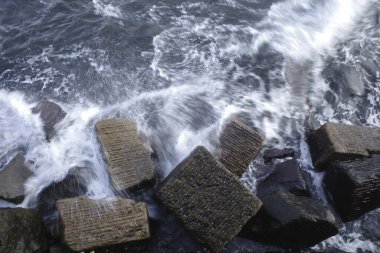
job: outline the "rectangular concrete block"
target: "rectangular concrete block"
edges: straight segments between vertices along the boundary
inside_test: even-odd
[[[108,165],[110,177],[115,188],[119,191],[134,188],[147,181],[153,180],[155,177],[155,168],[150,151],[146,149],[143,143],[139,138],[136,125],[133,121],[124,119],[110,119],[97,122],[96,127],[97,135],[106,161]]]
[[[220,140],[221,155],[220,160],[226,168],[239,177],[248,169],[249,165],[256,156],[262,146],[264,139],[262,136],[253,129],[247,126],[243,123],[237,120],[234,120],[225,126],[221,135]]]
[[[324,186],[335,207],[343,220],[346,221],[355,220],[365,213],[380,207],[380,155],[374,155],[370,157],[360,158],[354,160],[337,162],[331,164],[328,169],[324,178]]]
[[[131,200],[119,198],[104,200],[93,200],[86,197],[72,198],[59,200],[57,204],[63,239],[66,244],[74,251],[79,251],[119,244],[134,241],[145,239],[150,237],[147,210],[145,204],[141,202],[137,203]]]
[[[376,153],[380,153],[380,128],[376,128],[355,126],[333,123],[327,123],[312,133],[309,137],[309,144],[311,156],[315,167],[323,171],[328,163],[339,160],[346,160],[359,157],[364,157]]]
[[[261,201],[242,184],[236,176],[229,171],[218,161],[203,147],[197,147],[185,160],[181,162],[163,182],[159,186],[156,193],[158,197],[179,219],[183,224],[185,228],[195,235],[200,242],[206,244],[212,251],[219,252],[223,247],[227,243],[237,234],[248,220],[257,213],[261,206]]]

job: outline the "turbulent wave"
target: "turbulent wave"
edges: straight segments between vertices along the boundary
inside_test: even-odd
[[[245,118],[250,125],[259,129],[266,137],[265,146],[289,146],[296,149],[298,158],[314,183],[316,196],[324,198],[321,182],[322,175],[313,171],[305,139],[305,129],[318,126],[329,121],[380,127],[380,36],[379,3],[374,0],[323,0],[247,1],[243,0],[164,2],[144,0],[140,1],[96,0],[62,1],[31,3],[6,0],[0,8],[1,25],[0,34],[0,117],[0,165],[6,164],[16,152],[22,152],[30,163],[35,175],[25,184],[27,196],[22,206],[32,205],[41,191],[51,183],[63,179],[67,173],[79,167],[87,186],[87,195],[97,199],[113,195],[94,133],[94,125],[97,120],[112,117],[127,117],[135,119],[141,133],[156,152],[160,175],[165,176],[196,146],[200,144],[215,152],[220,126],[226,119],[237,114]],[[69,115],[57,126],[57,134],[51,142],[46,142],[39,117],[29,111],[42,96],[48,96],[63,106]],[[345,250],[352,248],[373,252],[380,251],[380,243],[360,238],[360,222],[343,227],[340,234],[319,245],[319,249],[335,247]],[[242,180],[254,190],[259,167],[255,162]],[[7,13],[10,7],[29,10],[23,13],[26,23]],[[338,81],[346,78],[357,82],[344,84]]]

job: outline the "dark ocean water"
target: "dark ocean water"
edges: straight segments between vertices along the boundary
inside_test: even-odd
[[[17,152],[23,151],[33,164],[35,176],[26,183],[27,198],[22,205],[32,205],[41,190],[54,181],[60,181],[73,167],[83,167],[92,173],[86,180],[88,196],[100,198],[113,196],[93,131],[94,123],[98,120],[111,117],[131,117],[137,121],[141,132],[156,152],[160,175],[165,176],[198,144],[214,150],[220,127],[227,118],[235,114],[240,114],[266,137],[265,147],[294,147],[298,158],[313,184],[315,195],[324,198],[320,182],[322,175],[313,171],[305,141],[305,131],[329,121],[380,127],[380,3],[375,0],[286,0],[282,1],[244,0],[185,1],[119,0],[2,0],[0,4],[0,165],[5,163]],[[380,252],[379,238],[366,234],[363,222],[369,222],[365,216],[362,220],[342,227],[341,234],[325,242],[317,247],[335,247],[352,252],[361,249],[368,252]],[[49,143],[45,142],[40,119],[29,111],[44,96],[58,102],[69,114],[59,126],[56,138]],[[258,162],[252,165],[242,180],[254,190],[261,161],[259,156]]]

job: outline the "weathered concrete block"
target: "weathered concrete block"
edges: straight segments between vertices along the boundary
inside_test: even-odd
[[[0,171],[0,198],[4,199],[18,203],[22,202],[24,195],[24,184],[29,177],[33,174],[30,170],[25,164],[25,159],[22,155],[18,155],[11,160],[11,161],[4,169]]]
[[[258,133],[254,129],[250,128],[241,122],[236,120],[234,120],[225,126],[220,138],[220,144],[221,152],[220,161],[224,164],[226,168],[239,177],[247,170],[249,165],[256,156],[261,148],[264,138]]]
[[[310,196],[310,193],[304,178],[297,160],[296,159],[292,159],[277,165],[271,174],[258,184],[257,189],[257,195],[260,197],[270,195],[274,193],[279,191],[286,192],[290,192],[296,195],[303,196]]]
[[[217,252],[240,231],[242,227],[261,207],[261,201],[242,184],[237,177],[230,172],[208,152],[205,148],[200,146],[195,149],[185,160],[181,162],[159,186],[156,193],[158,197],[179,219],[184,225],[186,229],[193,233],[200,242],[207,244],[210,249]]]
[[[260,198],[263,202],[263,207],[259,212],[244,228],[243,235],[255,240],[276,244],[295,249],[300,249],[312,246],[338,233],[338,228],[336,224],[335,218],[331,212],[325,207],[321,201],[303,196],[296,196],[290,193],[278,192],[274,194]]]
[[[48,237],[43,225],[41,217],[32,209],[12,208],[13,209],[6,208],[4,209],[0,209],[0,252],[5,253],[40,253],[48,251]]]
[[[150,237],[147,210],[145,204],[141,202],[137,203],[131,200],[119,198],[104,200],[92,200],[85,197],[74,198],[59,200],[57,205],[60,221],[62,225],[62,235],[65,242],[73,251],[78,251],[96,248],[145,239]]]
[[[269,163],[270,162],[274,159],[282,159],[288,157],[293,157],[295,153],[295,150],[291,148],[286,148],[282,149],[272,148],[274,149],[269,149],[265,151],[263,155],[264,161],[265,163]]]
[[[348,221],[356,219],[365,213],[374,209],[380,207],[380,155],[372,155],[374,156],[347,161],[334,162],[329,166],[323,181],[325,188],[335,207],[344,221]]]
[[[66,112],[58,105],[57,104],[47,100],[40,101],[32,110],[33,113],[39,113],[41,118],[44,125],[44,130],[46,135],[46,139],[49,140],[53,137],[55,133],[55,128],[54,130],[55,125],[59,122],[66,116]]]
[[[327,123],[320,128],[312,133],[309,137],[310,152],[313,160],[314,166],[319,169],[324,169],[328,163],[339,160],[346,160],[358,157],[368,156],[374,153],[380,153],[380,128],[375,128],[355,126],[333,123]]]
[[[138,136],[136,124],[132,120],[118,119],[107,119],[96,123],[96,130],[104,155],[104,156],[109,168],[109,173],[115,188],[119,191],[134,188],[147,181],[152,181],[155,177],[155,168],[152,160],[150,151],[146,149]]]

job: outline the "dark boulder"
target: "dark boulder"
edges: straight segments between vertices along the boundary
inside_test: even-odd
[[[380,155],[374,155],[370,157],[358,158],[354,160],[334,162],[329,166],[324,179],[324,186],[337,211],[338,211],[343,221],[348,221],[353,220],[358,218],[365,213],[374,209],[380,207]]]
[[[65,243],[74,251],[81,251],[101,247],[111,246],[128,242],[146,239],[150,236],[147,210],[145,204],[140,202],[136,202],[127,199],[119,198],[100,200],[94,200],[83,197],[74,198],[59,200],[57,206],[60,222],[62,225],[62,236]]]
[[[309,135],[308,139],[311,156],[315,167],[321,170],[327,169],[329,163],[335,161],[347,160],[359,157],[364,157],[374,153],[380,153],[380,128],[363,127],[333,123],[327,123]]]
[[[232,239],[230,243],[227,244],[225,248],[221,253],[289,253],[289,251],[278,246],[275,246],[253,241],[249,239],[242,237],[237,236]]]
[[[300,168],[298,161],[295,159],[291,159],[275,166],[275,168],[271,174],[258,184],[257,189],[257,194],[260,198],[264,196],[270,195],[276,192],[281,191],[290,192],[296,195],[305,196],[310,196],[310,193]]]
[[[242,234],[252,239],[269,243],[277,244],[294,249],[301,249],[312,246],[338,233],[338,228],[336,224],[335,217],[321,201],[307,197],[301,196],[296,196],[290,193],[280,192],[275,193],[275,194],[261,198],[263,206],[257,215],[246,225]]]
[[[120,192],[127,190],[135,189],[145,183],[153,181],[155,178],[155,166],[151,157],[151,153],[144,145],[138,134],[136,123],[130,120],[124,119],[110,119],[97,122],[95,127],[98,139],[100,143],[105,159],[107,163],[111,180],[116,190]]]
[[[220,138],[220,145],[221,153],[220,160],[226,168],[236,175],[240,177],[247,170],[249,165],[254,159],[261,148],[263,143],[264,139],[261,135],[254,130],[238,120],[235,120],[225,125]]]
[[[53,102],[46,100],[44,100],[40,102],[33,108],[32,109],[32,113],[36,113],[35,114],[39,113],[42,121],[44,125],[44,132],[45,130],[46,139],[48,140],[52,139],[55,133],[55,125],[63,119],[66,115],[66,113],[60,106]]]
[[[194,234],[197,239],[202,243],[206,244],[212,251],[219,252],[234,236],[238,234],[243,226],[261,207],[261,201],[242,184],[239,179],[228,170],[208,152],[205,148],[200,146],[193,150],[191,154],[177,166],[159,186],[156,193],[158,197],[176,216],[182,223],[187,230]]]
[[[24,185],[26,181],[29,177],[33,175],[29,168],[25,164],[25,159],[22,155],[18,155],[11,160],[11,161],[4,169],[0,171],[0,198],[4,199],[18,203],[22,202],[24,195]]]
[[[270,162],[274,159],[281,159],[289,157],[293,157],[295,153],[295,150],[291,148],[287,148],[281,149],[274,148],[272,149],[268,149],[264,152],[263,156],[265,164]]]
[[[9,253],[45,253],[48,248],[47,235],[41,219],[34,210],[18,208],[11,209],[5,208],[7,209],[0,209],[0,252]]]

